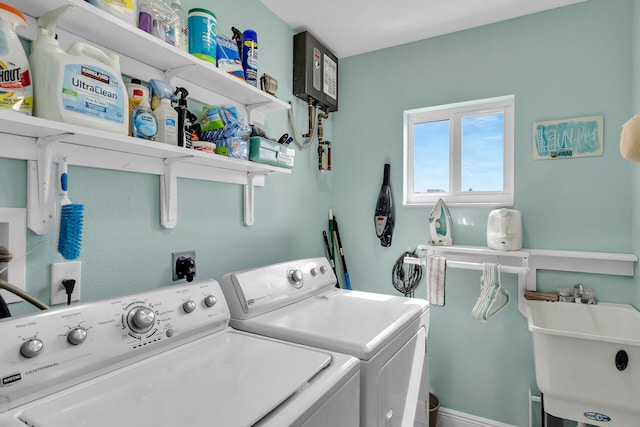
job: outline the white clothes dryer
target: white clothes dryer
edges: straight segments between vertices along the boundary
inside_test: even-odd
[[[225,274],[220,282],[231,311],[230,325],[236,329],[296,343],[352,355],[360,358],[361,386],[360,425],[368,427],[413,427],[419,392],[422,398],[428,396],[427,341],[429,325],[429,304],[426,300],[335,288],[336,277],[326,258],[308,258]]]
[[[0,321],[0,425],[4,427],[78,427],[82,426],[103,427],[174,427],[325,426],[357,426],[359,422],[359,361],[353,357],[276,340],[234,330],[228,326],[229,311],[217,281],[209,280],[186,285],[165,287],[150,292],[50,310]]]

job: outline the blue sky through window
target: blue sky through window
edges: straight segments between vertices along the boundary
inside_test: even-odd
[[[504,112],[490,114],[462,117],[462,153],[461,164],[462,168],[461,185],[461,192],[478,191],[503,191],[504,187],[503,177],[504,153]],[[438,192],[449,192],[450,120],[442,120],[415,124],[414,129],[414,191],[419,193]]]
[[[503,191],[504,137],[504,113],[499,113],[486,115],[463,117],[462,122],[462,170],[461,191]]]

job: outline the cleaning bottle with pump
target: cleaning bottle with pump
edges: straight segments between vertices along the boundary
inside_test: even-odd
[[[29,61],[33,73],[34,105],[34,115],[44,118],[124,134],[128,134],[128,98],[125,85],[120,71],[119,56],[112,53],[106,53],[94,46],[81,42],[74,42],[66,52],[59,46],[55,31],[57,23],[74,5],[66,5],[43,14],[38,19],[38,37],[33,45]]]
[[[7,109],[31,115],[33,107],[33,91],[29,64],[25,52],[15,31],[17,26],[28,27],[25,17],[17,9],[0,2],[0,109]]]

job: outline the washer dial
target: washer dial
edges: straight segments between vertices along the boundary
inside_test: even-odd
[[[67,336],[67,340],[70,344],[74,345],[78,345],[83,343],[85,340],[87,336],[87,330],[81,327],[75,327],[68,332]]]
[[[155,323],[155,314],[152,310],[147,307],[142,306],[138,306],[131,309],[127,315],[127,319],[129,326],[131,330],[137,333],[143,333],[148,331],[152,328]]]
[[[288,279],[291,284],[293,287],[298,289],[303,286],[302,285],[303,279],[303,274],[300,270],[294,269],[289,269],[287,273]]]
[[[44,346],[43,342],[41,340],[34,338],[29,339],[22,344],[20,348],[20,352],[24,357],[29,358],[33,358],[39,355],[42,350]]]

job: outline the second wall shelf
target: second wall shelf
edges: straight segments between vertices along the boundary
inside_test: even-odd
[[[266,175],[275,173],[289,174],[292,170],[197,151],[151,141],[147,141],[116,134],[24,115],[3,109],[0,113],[0,152],[2,157],[30,161],[28,172],[28,225],[36,234],[44,234],[53,227],[57,186],[55,164],[63,157],[68,157],[70,165],[74,165],[159,175],[161,179],[162,225],[166,228],[174,228],[177,223],[177,201],[176,182],[178,177],[245,185],[244,221],[246,225],[253,225],[253,186],[264,186]]]
[[[444,246],[418,245],[417,249],[421,258],[407,261],[426,265],[426,258],[430,255],[441,256],[466,268],[470,265],[475,263],[481,271],[482,263],[494,263],[511,267],[510,271],[518,275],[518,308],[521,313],[526,316],[526,308],[524,296],[524,290],[536,290],[537,284],[537,270],[551,270],[627,276],[634,276],[635,266],[639,258],[632,254],[555,250],[526,249],[517,251],[500,251],[478,246]]]

